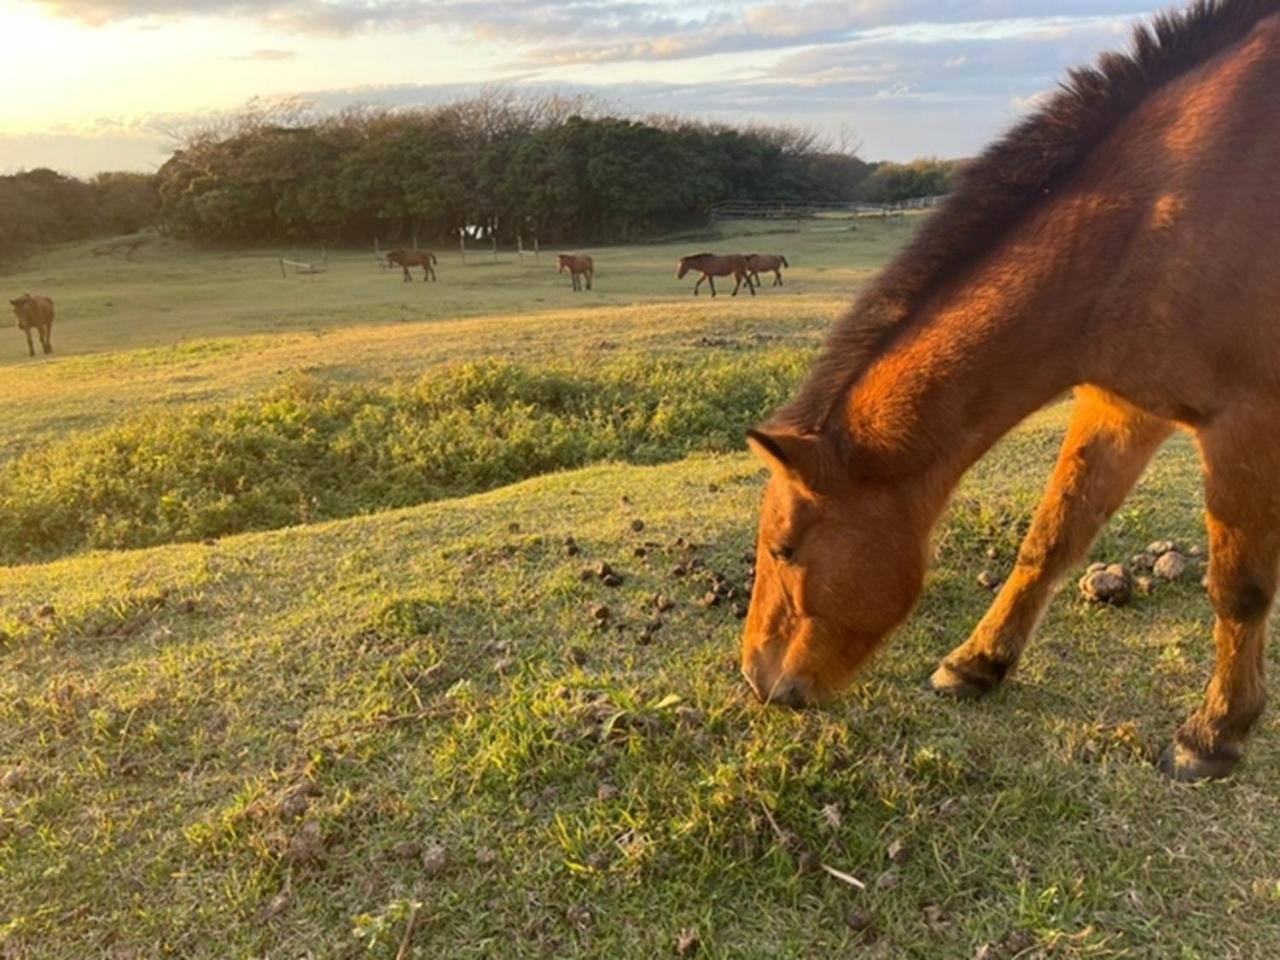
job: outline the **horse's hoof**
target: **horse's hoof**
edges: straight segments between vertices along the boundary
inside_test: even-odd
[[[978,655],[968,659],[962,664],[945,661],[939,665],[929,679],[929,685],[936,694],[956,699],[975,699],[985,696],[998,687],[1010,667],[984,655]]]
[[[1238,762],[1239,757],[1233,753],[1224,751],[1209,755],[1199,753],[1180,744],[1175,739],[1163,752],[1157,762],[1157,768],[1161,774],[1169,779],[1180,782],[1193,782],[1209,779],[1221,779],[1230,775]]]

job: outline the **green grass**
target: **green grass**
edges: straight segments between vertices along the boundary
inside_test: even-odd
[[[676,459],[694,452],[726,452],[740,448],[745,432],[788,399],[813,356],[810,351],[778,349],[765,353],[669,358],[640,355],[610,359],[595,367],[523,366],[494,361],[462,365],[406,385],[377,389],[296,379],[251,400],[141,412],[113,425],[44,445],[0,467],[0,563],[47,559],[89,547],[123,548],[155,545],[361,514],[483,491],[539,474],[611,459],[643,464]]]
[[[1007,570],[1065,425],[1065,403],[1030,418],[967,477],[940,529],[920,610],[843,698],[808,713],[761,709],[743,694],[733,603],[704,608],[705,574],[673,575],[690,554],[741,583],[764,477],[747,454],[701,455],[657,466],[603,463],[460,499],[198,544],[86,553],[45,564],[5,568],[0,596],[0,955],[18,957],[396,957],[411,904],[418,903],[409,957],[671,957],[681,931],[697,931],[700,957],[972,957],[987,943],[995,957],[1271,957],[1280,954],[1280,722],[1264,717],[1241,772],[1227,782],[1189,787],[1159,780],[1150,760],[1196,701],[1211,664],[1210,611],[1195,574],[1119,610],[1089,607],[1067,588],[1010,683],[986,703],[954,704],[925,693],[924,676],[979,618],[991,596],[974,584],[980,569]],[[640,289],[613,302],[454,320],[422,316],[399,327],[265,335],[248,351],[208,314],[195,340],[149,316],[130,342],[5,368],[9,408],[27,387],[51,406],[8,423],[3,441],[10,454],[62,442],[66,423],[97,432],[189,402],[254,402],[277,374],[395,391],[395,382],[489,354],[533,365],[551,357],[577,375],[642,355],[714,363],[811,345],[844,298],[838,283],[809,292],[798,283],[755,300],[692,304]],[[1166,448],[1094,550],[1095,558],[1122,559],[1157,537],[1199,541],[1201,501],[1194,448],[1183,438]],[[796,239],[797,261],[824,264],[842,255],[827,236]],[[613,591],[579,573],[603,560],[624,576]],[[816,858],[869,884],[860,892],[811,867]],[[677,604],[647,636],[658,591]],[[596,630],[591,609],[608,604],[609,626]],[[353,347],[366,334],[379,346],[365,356]]]

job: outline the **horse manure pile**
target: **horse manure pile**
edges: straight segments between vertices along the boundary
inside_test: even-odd
[[[635,630],[639,645],[652,644],[664,627],[666,615],[681,606],[727,612],[739,620],[746,617],[755,573],[753,553],[745,553],[741,558],[747,569],[735,576],[714,568],[699,554],[709,545],[697,543],[682,535],[668,542],[646,539],[630,548],[632,556],[644,567],[644,571],[623,573],[606,559],[579,570],[579,579],[585,584],[597,584],[615,590],[634,577],[648,576],[659,581],[658,588],[634,613],[639,622],[629,623],[627,613],[620,605],[595,602],[586,607],[592,630],[601,631],[611,628],[620,634]],[[571,535],[562,540],[566,556],[579,556],[585,550]],[[647,527],[642,520],[629,521],[630,530],[635,534],[643,533]],[[677,562],[664,570],[658,569],[673,560]],[[586,653],[581,650],[580,657],[585,663]],[[570,654],[571,663],[579,659]]]
[[[1082,595],[1091,602],[1116,606],[1127,604],[1132,597],[1133,583],[1128,569],[1122,564],[1112,564],[1096,563],[1091,565],[1079,585]]]
[[[1145,550],[1132,556],[1127,565],[1122,563],[1093,563],[1079,582],[1080,593],[1088,602],[1113,606],[1126,605],[1136,594],[1146,596],[1154,593],[1159,583],[1171,583],[1182,579],[1193,563],[1203,562],[1206,553],[1200,546],[1192,546],[1183,551],[1171,540],[1152,541]]]

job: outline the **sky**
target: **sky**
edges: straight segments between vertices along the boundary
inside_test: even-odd
[[[1102,50],[1126,46],[1134,23],[1165,5],[1144,0],[718,0],[699,4],[665,0],[43,0],[0,0],[0,91],[0,174],[43,166],[82,176],[105,170],[154,170],[192,130],[242,112],[248,103],[296,97],[320,112],[360,103],[405,106],[439,103],[487,89],[591,95],[622,115],[676,114],[736,123],[783,123],[815,129],[831,142],[873,160],[970,156],[1035,105],[1073,66],[1090,61]]]

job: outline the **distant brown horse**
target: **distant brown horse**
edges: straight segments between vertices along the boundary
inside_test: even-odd
[[[816,702],[840,689],[912,610],[924,584],[931,532],[965,470],[1023,418],[1073,387],[1076,397],[1056,469],[1003,588],[969,638],[946,655],[930,679],[938,694],[969,699],[992,692],[1016,668],[1055,591],[1175,427],[1193,433],[1203,462],[1216,663],[1198,709],[1177,729],[1158,766],[1177,780],[1224,776],[1233,769],[1264,707],[1267,622],[1280,578],[1280,277],[1274,254],[1280,247],[1280,108],[1280,1],[1198,0],[1183,13],[1163,15],[1137,35],[1130,54],[1107,53],[1093,69],[1074,71],[1063,89],[965,170],[951,198],[837,324],[799,395],[749,440],[771,471],[759,525],[755,581],[742,644],[742,672],[760,699],[799,707]],[[1110,672],[1105,645],[1095,656],[1094,675]]]
[[[746,257],[756,287],[760,285],[760,271],[773,272],[776,277],[772,286],[783,286],[783,281],[781,272],[782,268],[790,268],[785,256],[778,254],[751,254]]]
[[[437,279],[434,266],[437,262],[435,255],[429,251],[397,249],[387,253],[386,258],[389,264],[394,264],[402,266],[405,282],[412,281],[410,267],[421,266],[424,271],[424,282]]]
[[[590,256],[578,254],[560,254],[557,258],[557,273],[570,272],[573,291],[582,291],[584,280],[586,290],[591,290],[594,276],[594,265],[593,260]]]
[[[699,288],[704,280],[709,282],[712,297],[717,296],[713,277],[722,276],[732,276],[736,279],[732,296],[736,296],[740,288],[744,283],[754,297],[755,291],[746,257],[738,254],[720,255],[704,252],[680,258],[676,278],[681,279],[691,271],[699,272],[700,276],[694,287],[694,295],[697,296]]]
[[[16,315],[18,328],[25,333],[28,344],[30,356],[35,357],[34,345],[31,333],[32,329],[37,330],[44,355],[51,354],[53,350],[51,342],[51,332],[54,316],[54,304],[48,297],[25,294],[21,297],[10,301]]]

